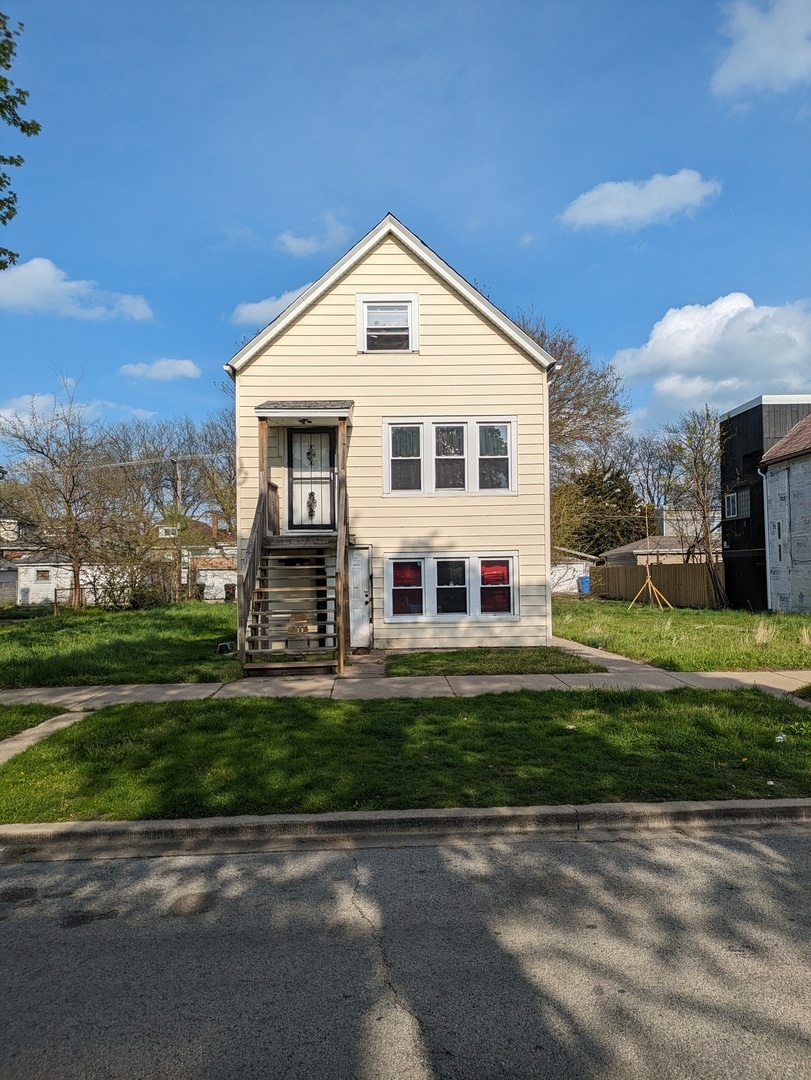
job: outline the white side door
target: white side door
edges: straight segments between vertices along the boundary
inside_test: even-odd
[[[349,550],[350,635],[350,647],[355,648],[372,648],[372,593],[371,558],[372,550],[370,546],[352,546]]]

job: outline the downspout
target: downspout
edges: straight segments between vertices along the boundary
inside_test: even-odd
[[[769,507],[766,475],[766,471],[759,466],[756,470],[762,479],[764,515],[765,545],[766,570],[767,584],[767,601],[769,611],[775,611],[772,601],[772,590],[770,554]]]
[[[544,542],[544,558],[548,572],[551,568],[552,541],[551,530],[551,472],[549,426],[549,391],[553,373],[558,366],[557,360],[546,369],[543,387],[544,393],[543,412],[543,428],[545,444],[545,453]],[[554,632],[552,624],[552,592],[551,573],[547,572],[545,586],[545,607],[547,619],[548,635],[547,644],[551,645]],[[516,451],[516,471],[518,466],[518,455]]]

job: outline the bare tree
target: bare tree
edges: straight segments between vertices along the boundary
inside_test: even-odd
[[[527,312],[519,311],[514,319],[517,325],[552,356],[558,363],[550,378],[549,402],[550,422],[550,460],[553,486],[568,480],[585,469],[596,458],[609,451],[612,445],[623,436],[626,428],[627,407],[620,373],[611,364],[600,364],[591,357],[589,349],[579,343],[574,334],[560,325],[550,331],[543,317],[531,309]]]
[[[223,525],[233,532],[236,526],[236,446],[235,415],[233,406],[226,406],[206,417],[199,429],[199,445],[201,452],[199,463],[201,494],[210,510],[216,511]]]
[[[702,410],[690,410],[681,414],[678,421],[662,428],[669,440],[674,466],[669,482],[670,501],[675,510],[688,514],[692,520],[694,536],[693,543],[694,553],[705,560],[716,600],[719,606],[726,606],[727,598],[714,558],[712,536],[721,505],[720,467],[722,450],[718,412],[705,405]]]
[[[72,572],[72,604],[79,606],[82,569],[97,547],[110,519],[113,489],[99,479],[98,466],[106,450],[102,426],[88,415],[88,408],[76,402],[76,385],[63,378],[64,400],[54,399],[51,409],[40,409],[32,395],[27,413],[0,416],[0,439],[6,443],[11,467],[11,481],[6,487],[6,496],[17,517],[31,525],[43,546],[50,551],[63,554],[70,561]]]

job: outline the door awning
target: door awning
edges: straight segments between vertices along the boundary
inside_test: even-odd
[[[288,426],[296,422],[305,425],[312,423],[324,426],[337,426],[339,420],[345,419],[350,423],[354,406],[353,400],[311,399],[305,400],[267,401],[255,407],[255,412],[258,418],[265,419],[272,425]]]

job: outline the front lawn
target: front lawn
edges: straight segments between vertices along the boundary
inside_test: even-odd
[[[386,674],[390,676],[466,675],[549,674],[568,674],[606,671],[604,667],[592,664],[561,649],[550,647],[527,647],[523,648],[477,648],[424,651],[389,656],[386,661]]]
[[[701,671],[791,669],[811,668],[811,615],[776,615],[727,610],[663,609],[641,605],[630,606],[623,601],[580,600],[556,598],[553,604],[553,628],[557,636],[620,654],[670,671]]]
[[[7,738],[35,726],[63,712],[65,708],[39,704],[20,704],[6,705],[0,704],[0,740]]]
[[[634,691],[522,692],[465,699],[450,698],[337,701],[326,699],[253,699],[125,705],[100,710],[52,736],[0,767],[0,822],[181,818],[223,815],[445,807],[783,797],[811,795],[811,716],[797,705],[752,690],[704,692],[682,689],[665,693]]]
[[[21,622],[0,621],[0,688],[143,683],[189,682],[231,682],[243,676],[236,653],[217,655],[218,642],[236,640],[236,604],[180,603],[164,607],[135,611],[105,611],[96,608],[74,611],[65,609]]]

